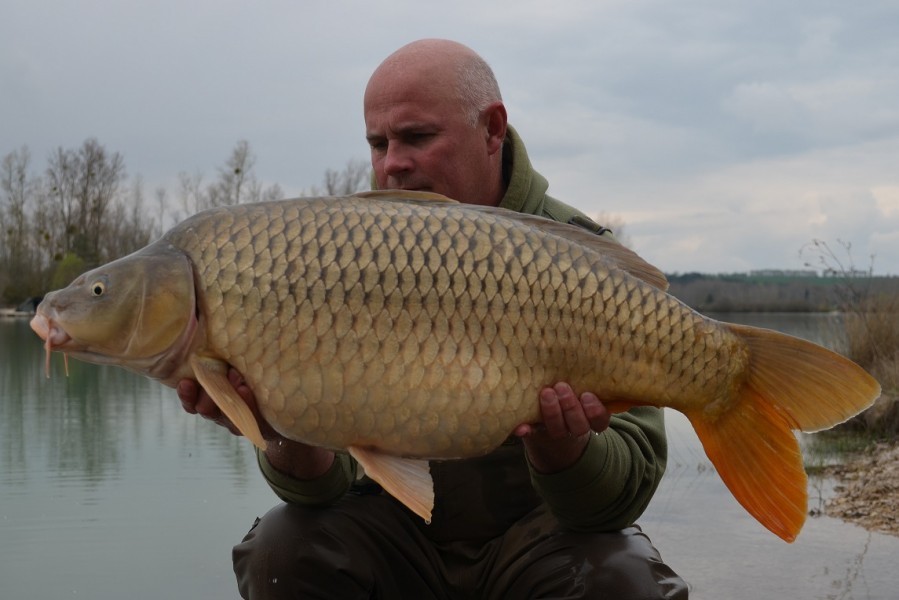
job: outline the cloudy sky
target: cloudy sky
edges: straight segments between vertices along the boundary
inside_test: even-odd
[[[899,5],[895,0],[679,0],[467,0],[435,3],[423,0],[175,1],[82,0],[75,2],[3,0],[0,21],[0,155],[28,145],[37,171],[56,147],[77,148],[90,136],[123,156],[130,175],[141,175],[148,191],[164,185],[174,197],[178,172],[203,173],[211,180],[239,140],[247,139],[256,157],[256,176],[293,194],[320,183],[324,171],[367,156],[361,111],[362,93],[370,73],[385,56],[406,42],[425,37],[451,38],[470,45],[492,64],[503,90],[511,121],[522,134],[535,165],[550,181],[551,193],[593,215],[604,213],[624,221],[627,236],[642,255],[667,272],[729,272],[768,268],[801,269],[800,248],[814,239],[851,243],[856,266],[890,274],[899,274]]]

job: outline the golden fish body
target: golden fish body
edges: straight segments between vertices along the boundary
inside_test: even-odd
[[[663,275],[623,247],[579,228],[502,210],[386,193],[345,198],[317,198],[225,207],[194,215],[142,251],[84,275],[43,302],[33,325],[51,347],[91,361],[120,364],[174,386],[182,377],[196,377],[234,422],[257,444],[264,444],[254,420],[223,376],[229,364],[240,371],[255,394],[262,415],[281,435],[314,445],[353,452],[369,473],[378,472],[380,457],[455,458],[484,454],[499,445],[519,423],[539,421],[537,394],[543,386],[566,380],[578,391],[594,390],[616,412],[634,405],[668,406],[688,414],[726,483],[748,510],[779,535],[792,540],[805,517],[805,477],[792,429],[821,429],[848,418],[875,400],[880,386],[850,361],[817,346],[776,333],[722,324],[696,313],[666,293]],[[785,490],[761,496],[751,488],[773,482]],[[408,491],[388,489],[406,502]]]
[[[537,228],[491,212],[466,210],[449,203],[440,206],[349,198],[245,206],[209,214],[167,236],[168,241],[184,250],[198,268],[208,349],[241,371],[258,398],[262,414],[281,434],[313,444],[340,449],[355,445],[378,447],[400,455],[437,458],[479,455],[497,446],[519,423],[536,421],[538,389],[559,380],[569,381],[578,389],[601,389],[610,397],[681,407],[721,397],[745,363],[745,351],[727,330],[699,317],[665,293],[611,266],[605,257],[555,235],[536,235]]]

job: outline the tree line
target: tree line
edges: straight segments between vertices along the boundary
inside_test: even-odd
[[[863,299],[884,296],[895,298],[899,292],[899,278],[867,276],[863,277],[760,277],[744,274],[715,275],[696,273],[668,274],[669,292],[689,306],[700,312],[826,312],[833,311],[848,312],[861,303]]]
[[[51,153],[43,170],[35,171],[30,150],[24,146],[5,155],[0,163],[0,305],[16,305],[28,298],[41,296],[48,290],[65,286],[80,273],[140,249],[162,234],[166,224],[174,224],[201,210],[213,207],[283,198],[284,193],[278,184],[265,186],[255,175],[255,157],[247,140],[238,141],[212,181],[206,181],[202,173],[178,173],[178,187],[172,200],[166,188],[156,188],[153,202],[148,204],[142,178],[138,175],[129,179],[123,155],[106,149],[96,138],[89,138],[76,148],[58,148]],[[349,161],[343,170],[326,170],[322,187],[314,186],[300,195],[346,195],[368,187],[369,167],[366,161]]]

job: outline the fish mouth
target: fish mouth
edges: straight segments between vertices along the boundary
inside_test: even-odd
[[[30,322],[31,329],[44,341],[45,357],[45,373],[48,379],[50,376],[50,359],[52,351],[64,345],[72,339],[66,331],[57,325],[52,319],[41,313],[37,313]]]

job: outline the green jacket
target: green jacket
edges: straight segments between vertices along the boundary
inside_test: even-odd
[[[657,408],[641,407],[612,417],[609,429],[592,437],[585,453],[573,466],[559,473],[541,474],[533,470],[527,462],[520,439],[511,438],[490,455],[473,459],[430,462],[436,497],[432,521],[426,530],[427,535],[437,540],[493,538],[544,501],[563,525],[573,530],[588,531],[617,530],[632,524],[645,510],[664,472],[667,452],[663,413]],[[504,172],[508,186],[500,207],[580,225],[603,235],[612,235],[580,212],[547,195],[548,183],[531,165],[524,145],[517,133],[510,126],[504,147]],[[287,502],[307,504],[327,504],[347,493],[381,493],[379,487],[366,478],[356,481],[357,466],[351,456],[340,454],[331,469],[319,479],[300,482],[277,471],[258,453],[261,470],[276,494]]]

